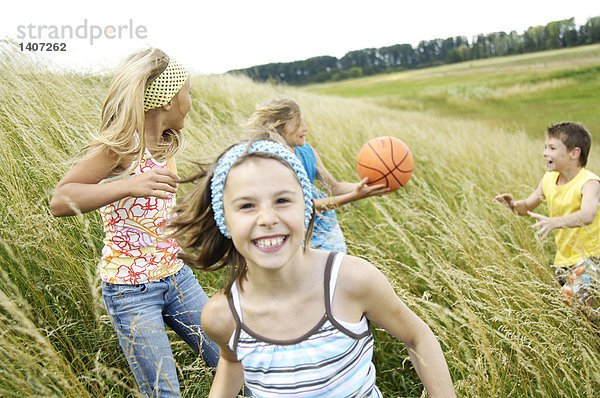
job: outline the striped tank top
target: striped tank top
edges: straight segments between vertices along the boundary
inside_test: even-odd
[[[306,334],[294,340],[275,340],[264,337],[252,331],[243,323],[239,292],[236,283],[232,287],[229,304],[236,323],[236,328],[229,342],[229,346],[242,364],[246,385],[256,398],[267,397],[382,397],[381,393],[375,385],[375,368],[372,362],[373,348],[373,335],[368,322],[364,315],[358,323],[350,323],[335,319],[332,314],[331,305],[343,253],[331,252],[328,258],[325,270],[324,287],[325,313],[322,319]]]

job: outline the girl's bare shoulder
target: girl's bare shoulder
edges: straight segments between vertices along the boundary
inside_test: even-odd
[[[234,331],[235,331],[236,323],[230,308],[228,298],[223,292],[218,292],[211,298],[209,300],[202,311],[202,326],[204,330],[210,338],[218,343],[226,343],[229,339]]]
[[[385,282],[386,278],[377,267],[367,260],[357,257],[349,255],[345,255],[342,261],[339,273],[337,286],[348,295],[357,297],[368,293],[373,289]]]

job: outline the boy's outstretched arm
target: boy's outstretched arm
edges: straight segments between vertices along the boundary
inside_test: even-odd
[[[556,217],[548,217],[536,213],[528,212],[531,217],[538,221],[530,227],[538,229],[537,235],[544,239],[555,229],[562,228],[575,228],[591,224],[595,219],[599,204],[600,184],[599,180],[590,180],[584,184],[581,191],[582,197],[580,210],[564,216]]]
[[[512,194],[508,193],[501,194],[496,196],[493,200],[504,204],[512,210],[518,213],[517,214],[522,216],[535,209],[541,202],[544,196],[542,186],[542,182],[541,180],[538,186],[535,191],[530,194],[526,199],[518,200],[514,200]]]
[[[344,280],[338,282],[338,289],[343,290],[345,299],[364,309],[364,315],[370,320],[379,325],[406,345],[412,362],[422,382],[430,397],[456,397],[449,370],[440,345],[432,330],[413,312],[402,302],[385,276],[376,268],[368,262],[354,257],[346,256],[339,276]]]

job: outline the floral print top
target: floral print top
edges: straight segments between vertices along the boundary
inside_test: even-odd
[[[175,204],[175,193],[167,200],[152,196],[140,198],[132,197],[126,197],[100,208],[105,235],[104,244],[99,269],[102,280],[109,283],[134,285],[155,281],[175,273],[183,267],[183,263],[176,255],[181,249],[173,238],[165,238],[164,233],[164,227],[168,221],[169,211]],[[147,149],[139,165],[119,176],[102,181],[101,183],[123,178],[129,178],[148,171],[154,168],[166,168],[176,173],[176,166],[173,158],[161,163],[155,160]]]

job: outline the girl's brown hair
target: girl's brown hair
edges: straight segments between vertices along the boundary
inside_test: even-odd
[[[241,290],[247,271],[245,258],[237,251],[232,240],[224,236],[220,231],[214,219],[210,184],[218,159],[234,145],[225,150],[212,164],[197,164],[200,169],[198,173],[182,181],[183,183],[191,182],[195,183],[174,209],[175,216],[169,228],[172,236],[176,239],[183,251],[178,255],[188,266],[206,271],[215,271],[225,267],[229,267],[229,278],[224,289],[225,295],[230,295],[232,285],[236,280]],[[267,158],[276,160],[293,170],[289,164],[278,156],[266,153],[246,153],[241,156],[232,167],[239,165],[249,158]],[[248,142],[268,139],[283,144],[284,142],[279,135],[271,131],[264,131],[254,135]],[[304,251],[308,246],[313,227],[315,211],[313,206],[313,216],[306,234],[304,244]]]

